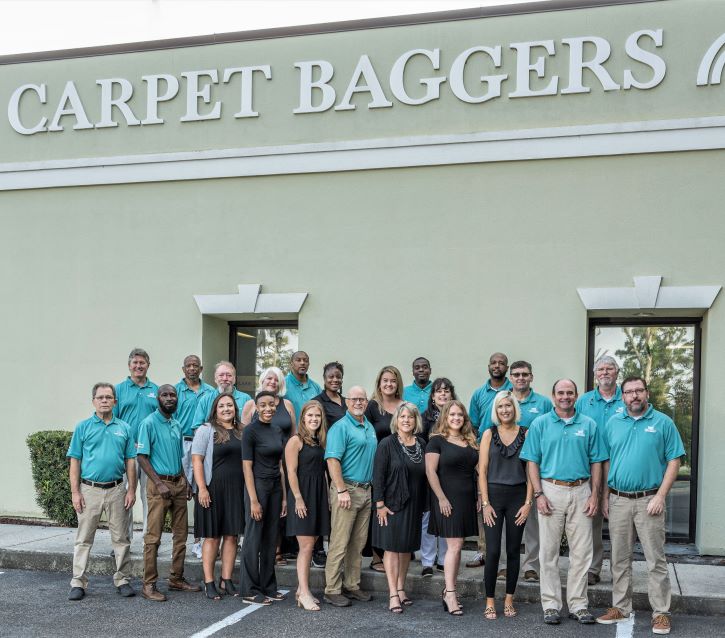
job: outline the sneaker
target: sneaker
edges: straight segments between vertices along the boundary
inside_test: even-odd
[[[424,566],[421,572],[421,576],[424,578],[429,578],[433,576],[433,570],[432,566]]]
[[[472,560],[467,562],[466,565],[467,568],[475,568],[479,567],[484,566],[485,562],[485,557],[479,553],[474,556]]]
[[[569,618],[577,621],[581,624],[594,624],[596,621],[593,615],[585,608],[583,608],[569,613]]]
[[[312,567],[324,569],[326,565],[326,561],[327,557],[325,552],[323,551],[321,552],[313,552],[312,563]]]
[[[547,624],[560,624],[560,617],[559,612],[555,609],[551,608],[544,611],[544,622]]]
[[[654,616],[652,620],[652,633],[659,635],[669,635],[671,628],[671,621],[669,616],[664,614],[659,614]]]
[[[136,594],[135,590],[128,583],[124,583],[116,588],[117,589],[117,593],[123,597],[134,597]]]
[[[538,573],[534,570],[526,570],[524,573],[524,581],[529,582],[537,582],[539,581],[539,577]]]
[[[587,577],[588,583],[589,586],[593,586],[600,582],[601,579],[599,575],[592,572],[589,572]]]
[[[68,600],[73,601],[79,601],[83,599],[85,595],[85,590],[81,587],[72,587],[69,593]]]
[[[623,621],[627,620],[627,616],[625,616],[619,608],[613,607],[608,609],[606,613],[596,619],[596,622],[600,624],[612,624]]]
[[[352,605],[349,599],[341,594],[337,593],[326,593],[323,597],[324,601],[336,607],[346,607]]]
[[[201,542],[195,542],[192,546],[192,553],[196,556],[197,560],[202,558],[202,549]]]
[[[497,576],[497,580],[502,581],[506,581],[507,575],[507,569],[503,569],[498,571]]]
[[[436,571],[443,573],[444,571],[444,566],[441,564],[437,563],[435,566]]]
[[[368,592],[359,588],[358,589],[350,590],[343,588],[342,594],[349,599],[353,599],[358,601],[365,602],[372,600],[372,595]]]

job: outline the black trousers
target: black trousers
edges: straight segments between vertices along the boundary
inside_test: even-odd
[[[265,479],[255,478],[255,487],[258,500],[262,508],[262,519],[256,522],[251,516],[249,495],[245,486],[245,531],[240,560],[240,587],[242,596],[252,596],[260,594],[267,596],[275,594],[277,590],[275,567],[276,542],[279,529],[279,521],[281,512],[282,494],[280,479]]]
[[[515,525],[516,514],[523,505],[526,498],[526,483],[515,486],[489,483],[488,488],[489,501],[496,515],[494,527],[483,524],[486,541],[486,559],[484,573],[484,582],[487,597],[494,598],[498,567],[501,551],[501,539],[505,529],[506,536],[507,566],[506,593],[514,595],[520,568],[520,550],[525,525]]]

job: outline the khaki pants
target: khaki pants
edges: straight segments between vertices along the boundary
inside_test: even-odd
[[[609,526],[611,542],[611,568],[613,580],[613,606],[619,608],[626,616],[632,612],[632,569],[633,547],[636,533],[644,550],[648,573],[648,596],[653,615],[669,614],[671,599],[671,586],[664,549],[665,539],[665,511],[657,516],[649,515],[646,510],[652,496],[636,499],[630,499],[610,494],[609,499]]]
[[[584,512],[586,502],[591,495],[590,482],[574,487],[555,485],[547,481],[542,481],[542,491],[553,507],[553,513],[547,516],[539,515],[540,549],[540,585],[542,606],[544,610],[549,609],[562,610],[561,580],[559,570],[559,553],[562,534],[566,530],[569,547],[569,568],[567,580],[567,603],[570,614],[588,607],[587,572],[592,562],[592,528],[591,519],[586,516]]]
[[[337,491],[334,485],[330,486],[329,500],[331,504],[331,528],[325,573],[326,579],[325,594],[340,594],[343,586],[350,591],[359,589],[362,556],[361,552],[366,543],[371,512],[371,488],[354,487],[346,483],[351,499],[351,508],[347,510],[339,507]],[[344,566],[344,580],[341,574]]]
[[[147,482],[146,490],[148,505],[148,516],[147,529],[144,539],[144,584],[154,584],[158,579],[157,558],[166,512],[171,510],[172,542],[172,562],[169,579],[176,580],[183,578],[184,564],[188,532],[187,511],[187,483],[180,477],[172,481],[163,481],[171,492],[171,498],[164,498],[159,494],[155,485],[151,480]]]
[[[81,587],[86,590],[88,582],[86,570],[90,552],[102,512],[106,512],[116,564],[116,571],[112,579],[116,587],[130,582],[130,543],[127,532],[127,512],[124,506],[126,491],[123,482],[112,489],[92,487],[81,483],[80,490],[86,505],[82,513],[77,514],[78,524],[74,549],[72,587]]]

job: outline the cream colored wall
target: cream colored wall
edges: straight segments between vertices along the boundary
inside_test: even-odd
[[[182,356],[202,348],[209,381],[213,360],[226,354],[227,334],[222,321],[202,320],[191,295],[235,292],[239,283],[262,283],[267,292],[309,292],[300,317],[300,344],[311,354],[313,376],[319,380],[322,362],[336,358],[346,363],[345,383],[371,386],[378,368],[390,363],[401,367],[408,382],[410,361],[421,353],[431,358],[434,375],[450,375],[464,399],[485,379],[485,361],[494,349],[534,362],[537,389],[545,393],[555,378],[570,375],[582,386],[585,380],[587,315],[576,293],[576,287],[629,286],[633,275],[663,274],[665,285],[721,284],[725,278],[721,241],[725,227],[721,214],[723,152],[692,153],[492,164],[296,176],[63,189],[4,193],[0,199],[4,227],[0,274],[7,309],[0,344],[6,363],[0,371],[0,386],[7,389],[2,429],[8,453],[0,471],[5,486],[0,512],[36,514],[25,438],[30,432],[51,427],[68,429],[91,412],[89,389],[99,378],[117,382],[125,376],[127,351],[138,344],[152,352],[151,378],[158,383],[178,381]],[[723,299],[718,298],[708,315],[704,339],[698,541],[701,550],[725,554],[725,508],[716,492],[725,439],[719,389],[723,384]]]

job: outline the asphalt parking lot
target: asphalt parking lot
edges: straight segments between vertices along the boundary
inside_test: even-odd
[[[354,603],[350,608],[336,609],[324,604],[320,612],[305,612],[295,607],[292,595],[286,601],[262,608],[242,604],[238,599],[226,598],[221,601],[209,601],[201,594],[172,593],[166,603],[153,603],[140,597],[125,599],[117,595],[108,576],[93,576],[85,599],[77,604],[67,601],[69,576],[65,574],[35,571],[5,570],[0,576],[0,636],[18,637],[120,637],[137,636],[202,638],[208,636],[222,638],[242,635],[283,638],[327,637],[350,636],[353,632],[368,638],[396,638],[439,635],[468,637],[482,634],[494,637],[510,636],[513,631],[518,638],[556,636],[560,638],[573,638],[583,636],[621,638],[616,627],[599,625],[582,627],[570,620],[563,620],[560,626],[544,626],[539,604],[518,604],[519,615],[514,619],[483,620],[483,600],[463,599],[466,614],[458,618],[447,615],[437,600],[418,600],[400,616],[389,613],[383,596],[376,596],[371,603]],[[673,634],[682,638],[707,638],[723,635],[721,617],[674,616]],[[632,637],[651,636],[648,614],[638,613]],[[160,582],[159,589],[165,591],[165,583]],[[132,584],[138,591],[140,584],[136,581]]]

